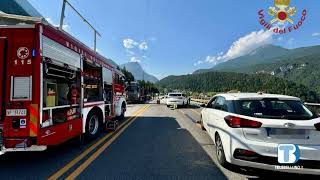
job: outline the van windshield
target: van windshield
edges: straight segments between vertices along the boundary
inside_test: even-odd
[[[136,86],[128,86],[126,90],[131,92],[136,91],[138,91],[138,87]]]
[[[313,115],[311,111],[304,106],[302,102],[298,101],[288,100],[273,100],[266,99],[262,100],[241,100],[235,101],[235,110],[237,114],[245,115],[246,116],[262,118],[275,119],[280,119],[301,120],[308,120],[313,118]]]

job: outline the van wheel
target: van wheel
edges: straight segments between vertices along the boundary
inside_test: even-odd
[[[215,139],[216,152],[216,156],[218,161],[221,166],[226,167],[228,166],[228,162],[226,161],[223,145],[220,137],[219,134],[216,134]]]
[[[101,125],[102,124],[97,112],[98,111],[93,111],[91,112],[90,112],[87,118],[86,123],[86,132],[85,134],[87,138],[92,139],[96,138],[99,134],[100,133]]]

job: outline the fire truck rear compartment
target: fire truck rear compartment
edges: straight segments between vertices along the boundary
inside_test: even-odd
[[[35,63],[35,45],[34,43],[36,38],[34,38],[35,30],[34,26],[29,26],[25,28],[11,28],[7,29],[3,28],[0,29],[0,104],[0,142],[2,145],[2,149],[7,148],[29,147],[31,144],[36,142],[34,136],[31,136],[30,129],[31,126],[30,121],[30,105],[34,103],[34,91],[32,91],[34,83],[32,82],[34,77],[37,72],[33,70],[33,63]],[[36,130],[35,126],[34,130]]]
[[[4,82],[5,72],[5,68],[4,68],[6,57],[6,44],[7,38],[3,37],[0,37],[0,82]],[[3,98],[3,93],[5,90],[3,84],[4,86],[4,83],[0,83],[0,124],[1,124],[0,128],[2,132],[2,128],[3,116],[3,110],[4,105]]]

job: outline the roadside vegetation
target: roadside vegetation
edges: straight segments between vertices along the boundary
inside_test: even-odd
[[[320,102],[320,99],[317,93],[309,88],[305,85],[296,83],[282,78],[264,74],[246,74],[242,73],[222,72],[209,72],[207,73],[197,74],[178,76],[170,76],[165,78],[161,80],[158,84],[162,89],[173,90],[182,90],[193,93],[197,94],[203,93],[210,97],[210,96],[214,94],[213,92],[227,92],[231,90],[237,90],[243,92],[259,92],[288,95],[300,97],[303,100],[309,102]]]

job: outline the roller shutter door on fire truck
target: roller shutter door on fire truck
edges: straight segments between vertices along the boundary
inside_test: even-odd
[[[61,63],[70,65],[74,67],[79,68],[81,67],[81,63],[80,62],[81,58],[80,54],[77,53],[71,50],[52,40],[44,36],[43,37],[43,56],[46,57],[50,58],[50,59],[58,61]]]

